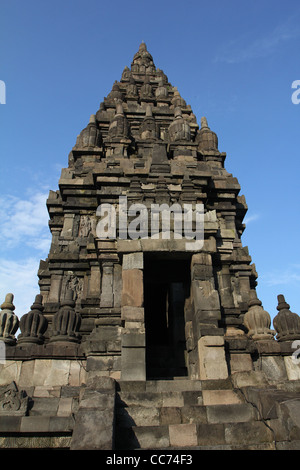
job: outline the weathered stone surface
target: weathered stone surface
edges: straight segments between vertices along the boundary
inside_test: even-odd
[[[248,422],[238,423],[226,424],[225,431],[225,439],[226,443],[234,445],[241,444],[246,445],[259,443],[266,442],[273,442],[274,436],[270,428],[268,428],[263,422],[255,421],[253,422]]]
[[[128,270],[123,270],[122,275],[123,286],[122,297],[122,306],[126,306],[143,307],[143,271],[138,269],[126,269]]]
[[[113,445],[115,406],[115,396],[114,381],[109,378],[104,378],[93,382],[92,389],[89,385],[84,391],[75,418],[75,424],[70,448],[73,450],[87,449],[88,450],[103,450],[112,449]],[[96,389],[96,384],[99,384],[100,390]]]
[[[137,269],[142,270],[143,268],[143,255],[142,251],[137,253],[132,253],[123,255],[123,259],[122,268],[123,270],[132,269]]]
[[[235,391],[231,390],[204,390],[202,391],[203,401],[203,405],[228,405],[241,403],[241,399]]]
[[[239,403],[238,404],[214,405],[207,407],[207,415],[208,423],[227,423],[244,422],[248,422],[257,419],[257,413],[253,406],[249,404]]]
[[[168,447],[170,442],[169,435],[169,430],[167,426],[144,426],[142,427],[134,427],[134,432],[138,443],[138,447],[145,449],[157,449],[164,448]]]
[[[169,426],[170,444],[172,446],[178,447],[191,446],[197,446],[198,441],[197,436],[197,429],[196,424],[179,424],[178,425],[174,424]]]
[[[228,371],[226,362],[225,358],[224,343],[224,338],[219,336],[206,336],[201,338],[198,342],[199,360],[199,375],[201,380],[214,379],[224,379],[228,377]]]
[[[68,168],[63,169],[57,191],[50,191],[47,203],[52,241],[47,260],[41,261],[38,273],[40,291],[30,312],[22,317],[20,323],[21,333],[16,341],[15,335],[19,322],[14,312],[13,294],[8,294],[0,312],[0,386],[6,388],[13,380],[19,388],[0,401],[10,417],[0,412],[0,447],[7,448],[135,449],[146,448],[252,449],[297,448],[300,438],[298,412],[300,372],[296,342],[299,336],[299,316],[291,312],[282,295],[278,297],[278,314],[275,318],[276,340],[270,326],[270,314],[264,310],[255,290],[257,274],[247,247],[242,247],[243,220],[248,208],[238,182],[224,167],[226,154],[219,151],[218,136],[209,128],[206,117],[202,117],[200,129],[191,108],[161,70],[157,67],[143,42],[130,64],[79,135],[68,159]],[[187,240],[186,226],[189,210],[203,201],[204,217],[203,240]],[[169,229],[160,214],[154,231],[151,223],[163,209],[171,209]],[[27,408],[17,407],[19,390],[27,393]],[[195,235],[199,228],[195,216],[188,231]],[[109,233],[104,234],[101,225],[105,216]],[[174,212],[184,216],[181,224],[173,218]],[[115,406],[116,380],[122,379],[118,386],[117,406]],[[142,220],[141,213],[146,207],[147,217]],[[109,215],[101,213],[104,207],[109,208]],[[156,216],[150,212],[156,206]]]
[[[145,319],[144,314],[144,309],[141,307],[133,307],[123,306],[121,312],[121,318],[126,321],[139,322],[143,323]]]

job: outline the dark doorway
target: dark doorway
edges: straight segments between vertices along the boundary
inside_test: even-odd
[[[189,260],[176,260],[149,258],[146,257],[144,268],[144,300],[145,316],[146,338],[146,370],[147,378],[171,378],[179,376],[187,376],[187,371],[185,357],[186,344],[185,337],[185,320],[184,313],[185,299],[189,296],[190,290],[190,264]]]

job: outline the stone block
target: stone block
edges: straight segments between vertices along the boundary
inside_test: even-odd
[[[51,386],[60,385],[67,385],[69,376],[70,364],[70,360],[48,359],[38,359],[40,360],[35,360],[35,362],[32,379],[33,385],[47,385]]]
[[[251,404],[239,403],[240,404],[220,405],[211,405],[207,407],[207,417],[208,423],[231,423],[248,422],[257,419],[257,412]]]
[[[202,394],[201,392],[197,391],[183,391],[182,393],[184,401],[184,405],[200,405],[203,403]]]
[[[122,266],[118,264],[114,264],[113,273],[113,290],[114,308],[119,308],[121,307],[122,295]]]
[[[162,399],[162,403],[163,407],[170,407],[168,406],[175,407],[180,407],[184,406],[184,398],[182,392],[165,392],[163,395]]]
[[[192,424],[179,424],[169,425],[170,446],[179,447],[183,447],[185,446],[190,447],[197,446],[198,442],[197,433],[197,429],[196,424],[190,423]]]
[[[123,270],[122,273],[123,288],[122,293],[122,307],[126,306],[141,307],[143,306],[144,297],[143,292],[143,271],[138,269],[129,269],[127,270]]]
[[[80,402],[80,409],[94,408],[98,408],[96,409],[101,410],[109,409],[114,407],[115,400],[114,393],[109,393],[96,390],[87,387],[84,392],[83,397]]]
[[[117,242],[117,251],[120,253],[125,253],[138,252],[142,250],[141,245],[141,241],[139,240],[124,240],[118,239]]]
[[[133,430],[140,447],[144,449],[157,449],[169,447],[169,433],[168,426],[144,426],[142,427],[133,427]]]
[[[114,303],[113,298],[113,265],[112,263],[109,265],[104,265],[102,269],[103,270],[102,275],[101,295],[100,300],[100,307],[104,308],[105,307],[113,307]]]
[[[145,347],[122,347],[122,363],[121,376],[122,380],[146,380],[146,375],[145,352]]]
[[[133,392],[124,392],[120,393],[117,399],[120,403],[124,405],[124,402],[128,407],[135,406],[141,406],[141,402],[144,407],[150,407],[150,408],[154,407],[159,408],[163,406],[162,400],[162,394],[160,394],[149,392],[144,392],[136,391],[136,384],[137,383],[133,382]]]
[[[195,264],[192,269],[192,280],[207,280],[212,278],[213,276],[213,271],[212,266],[210,266]]]
[[[253,364],[252,359],[250,354],[231,354],[230,357],[230,365],[231,373],[232,373],[243,371],[249,371],[253,370]]]
[[[146,346],[145,331],[144,329],[131,329],[133,330],[128,329],[122,336],[122,348],[139,348],[144,347]]]
[[[61,417],[63,416],[57,417],[52,417],[51,415],[49,422],[49,432],[52,433],[61,433],[70,432],[72,431],[74,422],[72,417]]]
[[[111,410],[92,408],[82,409],[80,408],[76,415],[76,419],[73,433],[70,448],[72,450],[111,450],[113,447],[113,410]]]
[[[143,253],[141,252],[134,252],[136,253],[124,254],[123,257],[122,269],[124,270],[133,269],[137,269],[142,270],[143,268]]]
[[[99,392],[105,392],[113,394],[115,393],[116,385],[115,380],[107,376],[95,375],[90,376],[89,372],[87,375],[87,379],[86,384],[89,388],[95,390]]]
[[[181,413],[182,423],[194,423],[198,424],[203,423],[207,423],[206,408],[205,406],[189,405],[190,406],[185,406],[181,408]]]
[[[285,356],[284,358],[284,362],[288,378],[288,380],[299,380],[300,378],[300,364],[297,364],[293,362],[293,357],[289,356]]]
[[[71,415],[72,411],[73,398],[71,397],[63,397],[61,398],[60,398],[58,407],[57,412],[57,416],[62,417],[67,417]]]
[[[35,397],[33,400],[33,405],[30,411],[30,415],[33,416],[56,416],[60,399],[61,398],[50,397],[52,398],[39,397]]]
[[[220,310],[220,304],[218,292],[215,289],[213,279],[209,280],[192,280],[192,290],[195,308],[197,310],[203,310],[207,311],[214,310]]]
[[[0,386],[9,384],[14,381],[17,383],[19,382],[19,378],[21,370],[21,365],[22,365],[21,361],[6,360],[4,364],[0,364]]]
[[[228,371],[225,356],[225,348],[224,337],[220,336],[205,336],[200,338],[198,342],[199,366],[199,376],[201,380],[218,379],[226,379],[228,376]]]
[[[32,379],[35,363],[34,359],[29,361],[25,361],[21,363],[21,369],[18,384],[21,387],[31,386],[32,384]]]
[[[260,444],[264,442],[271,442],[274,440],[274,436],[270,428],[267,427],[263,422],[259,421],[252,421],[254,422],[233,423],[225,425],[225,440],[227,444],[236,445],[241,445]]]
[[[121,316],[122,320],[128,321],[131,322],[144,322],[144,308],[131,306],[123,306],[121,310]]]
[[[286,381],[287,379],[287,373],[284,362],[284,358],[283,357],[271,356],[262,356],[260,359],[260,365],[261,369],[269,380],[274,381]]]
[[[19,432],[20,428],[21,421],[21,417],[15,416],[0,416],[0,433],[14,433]]]
[[[73,386],[79,386],[84,383],[85,383],[85,373],[86,375],[85,369],[85,365],[84,361],[80,362],[76,361],[70,361],[70,368],[69,372],[68,385]]]
[[[174,407],[171,406],[167,407],[162,407],[160,410],[160,424],[163,425],[175,424],[179,424],[182,422],[181,419],[181,409],[178,407]]]
[[[50,422],[50,416],[25,416],[27,417],[22,417],[21,421],[20,430],[21,433],[34,433],[36,434],[41,433],[45,433],[49,432]]]
[[[58,397],[59,399],[61,392],[61,386],[52,386],[54,387],[48,386],[35,386],[34,388],[33,397],[45,397],[43,398]]]
[[[118,417],[117,421],[119,426],[125,427],[136,426],[157,426],[161,424],[160,422],[159,409],[155,407],[131,406],[130,409],[124,408],[120,408],[118,412]]]
[[[214,445],[220,445],[225,444],[225,429],[224,424],[210,424],[202,423],[197,425],[198,445],[202,446],[205,445],[209,446]]]
[[[241,403],[241,400],[235,391],[231,390],[204,390],[202,391],[203,401],[203,405],[209,406],[210,405],[219,405],[221,404],[228,405]]]
[[[260,371],[244,371],[242,372],[236,372],[236,373],[232,375],[232,379],[234,387],[239,388],[251,386],[263,386],[268,385],[268,382],[264,374]]]

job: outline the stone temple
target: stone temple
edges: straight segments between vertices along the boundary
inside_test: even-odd
[[[248,208],[238,182],[224,167],[226,154],[220,151],[217,136],[203,116],[199,127],[191,108],[161,70],[157,67],[143,42],[130,65],[122,73],[78,137],[69,155],[68,168],[62,169],[58,191],[50,191],[47,203],[52,242],[48,257],[39,266],[39,291],[29,312],[19,318],[14,312],[13,294],[7,294],[0,311],[0,448],[115,449],[300,449],[300,369],[297,352],[300,342],[300,317],[291,311],[282,294],[278,296],[278,312],[270,329],[271,319],[256,294],[257,274],[247,248],[242,245],[243,220]],[[170,232],[165,236],[162,218],[156,218],[158,232],[152,237],[150,208],[163,205],[167,207],[203,207],[204,227],[200,249],[194,239],[187,250],[187,240],[170,212]],[[99,231],[100,214],[99,207],[111,207],[108,237]],[[138,216],[129,211],[133,207],[144,207],[147,213],[138,227]],[[125,224],[120,205],[126,199]],[[128,237],[128,226],[136,228],[134,237]]]

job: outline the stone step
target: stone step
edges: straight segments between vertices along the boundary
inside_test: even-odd
[[[232,382],[228,379],[208,380],[192,380],[186,377],[178,377],[171,379],[157,379],[142,381],[125,381],[121,380],[117,381],[117,391],[138,391],[142,392],[147,391],[151,392],[170,391],[179,391],[202,390],[232,390],[233,388]]]
[[[130,428],[119,428],[116,434],[116,450],[126,449],[130,450],[135,449],[151,449],[186,448],[194,449],[198,446],[207,446],[207,448],[218,446],[253,446],[266,444],[267,449],[272,447],[274,437],[272,432],[262,421],[246,421],[248,422],[228,423],[206,423],[196,424],[196,423],[155,426],[134,426]]]
[[[180,407],[191,404],[203,404],[202,391],[172,391],[150,392],[117,392],[116,401],[117,406],[126,407],[135,406],[146,407]]]
[[[180,407],[145,407],[133,405],[134,406],[117,408],[116,413],[116,426],[120,428],[128,428],[136,426],[140,427],[145,426],[156,426],[186,424],[210,424],[225,423],[248,422],[260,419],[257,411],[251,404],[233,404],[231,405],[212,405],[208,406],[198,405],[192,405]]]

